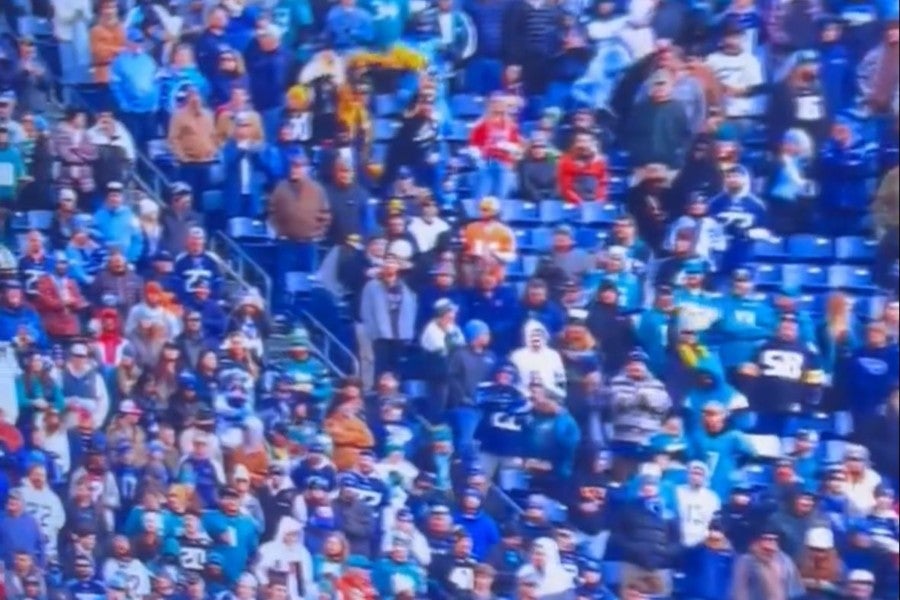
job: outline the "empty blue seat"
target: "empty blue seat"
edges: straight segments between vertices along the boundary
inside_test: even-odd
[[[829,287],[828,282],[828,272],[823,266],[815,265],[801,265],[800,284],[803,289],[826,289]]]
[[[516,238],[519,249],[526,252],[539,253],[545,253],[550,249],[552,242],[552,232],[549,228],[541,227],[537,227],[532,229],[520,229],[516,231]]]
[[[880,318],[882,314],[887,301],[887,297],[883,295],[878,295],[870,297],[862,297],[858,299],[854,305],[854,313],[864,321],[876,320]]]
[[[427,396],[427,383],[422,380],[414,380],[406,379],[401,382],[401,391],[407,398],[414,399],[420,399]]]
[[[797,260],[807,262],[831,262],[834,256],[834,251],[832,243],[829,238],[806,234],[800,234],[789,237],[786,244],[787,252],[791,260]]]
[[[468,141],[470,131],[468,125],[463,121],[452,121],[450,127],[450,131],[447,136],[447,139],[452,142],[459,143],[464,143]]]
[[[450,111],[455,118],[466,120],[473,120],[481,117],[484,110],[484,98],[480,96],[469,94],[459,94],[452,97],[450,103]]]
[[[792,288],[800,288],[803,284],[807,265],[799,264],[786,264],[781,266],[781,274],[782,286]]]
[[[858,236],[845,236],[835,239],[835,257],[840,262],[858,264],[869,264],[873,262],[875,258],[877,250],[877,241],[868,239]]]
[[[201,207],[203,211],[215,211],[223,209],[223,198],[221,190],[207,190],[202,193],[201,200]]]
[[[534,203],[520,200],[506,200],[502,202],[500,218],[506,223],[519,224],[537,223],[539,220],[538,206]]]
[[[375,142],[388,142],[392,140],[398,126],[397,122],[386,119],[376,119],[373,126],[373,137]]]
[[[872,273],[870,269],[866,267],[850,265],[834,265],[829,268],[828,278],[828,282],[831,288],[836,289],[844,289],[859,293],[872,293],[876,289],[872,281]]]
[[[758,240],[753,243],[751,253],[754,259],[761,262],[772,261],[782,261],[786,259],[787,255],[783,244],[781,240],[771,241],[773,240]]]
[[[478,202],[473,198],[466,198],[461,200],[466,219],[477,219],[479,216]]]
[[[579,228],[575,230],[575,242],[577,247],[587,251],[591,251],[598,247],[599,243],[597,230],[584,227],[586,228]]]
[[[29,220],[27,214],[23,212],[17,212],[12,215],[10,220],[10,224],[13,230],[18,231],[25,231],[29,229]]]
[[[381,118],[387,118],[399,116],[401,112],[401,108],[395,96],[391,94],[380,94],[375,97],[374,104],[374,108],[375,116]]]
[[[252,219],[245,217],[237,217],[228,220],[228,232],[229,236],[238,240],[251,240],[268,239],[270,236],[265,223],[261,221]]]
[[[603,227],[610,226],[615,222],[619,215],[619,208],[611,203],[587,202],[581,205],[581,224],[596,227]]]
[[[306,272],[294,271],[292,272],[288,272],[285,277],[285,284],[287,292],[291,294],[304,293],[309,291],[312,289],[311,274]]]
[[[755,285],[762,288],[771,289],[775,289],[781,287],[782,283],[782,268],[780,265],[766,264],[760,264],[753,267],[754,281]]]
[[[536,270],[539,263],[541,257],[537,255],[528,255],[522,257],[522,262],[523,272],[525,276],[529,278],[533,276]]]
[[[556,224],[562,222],[564,219],[564,207],[562,202],[557,200],[545,200],[540,203],[539,210],[540,221],[545,224]]]

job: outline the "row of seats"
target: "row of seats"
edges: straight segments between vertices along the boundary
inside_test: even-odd
[[[870,264],[874,261],[877,250],[877,241],[859,236],[847,236],[832,238],[807,234],[797,234],[784,239],[762,240],[753,243],[752,254],[758,262],[783,262],[832,263],[836,261],[855,264]]]
[[[557,200],[548,200],[538,203],[530,202],[517,199],[509,199],[501,202],[501,220],[508,224],[525,226],[554,225],[565,223],[590,227],[609,227],[624,213],[620,206],[613,202],[590,202],[579,205],[575,205]],[[470,198],[462,200],[462,206],[467,218],[476,220],[479,216],[478,201]]]
[[[799,288],[810,291],[835,290],[845,290],[861,294],[873,294],[877,292],[871,269],[865,266],[845,264],[836,264],[828,266],[812,264],[758,264],[754,266],[755,282],[760,289],[775,289],[783,287]]]

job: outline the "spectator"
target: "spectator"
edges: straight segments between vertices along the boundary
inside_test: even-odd
[[[366,284],[362,291],[361,312],[362,322],[366,337],[373,342],[376,375],[388,370],[395,371],[405,353],[405,346],[414,337],[412,329],[415,319],[417,298],[415,294],[399,277],[399,264],[396,258],[389,256],[385,259],[378,279],[373,279]]]
[[[190,185],[194,192],[202,192],[210,188],[210,165],[216,157],[218,146],[212,114],[203,106],[199,91],[192,87],[187,87],[179,94],[184,95],[184,102],[175,110],[169,123],[167,141],[172,152],[179,163],[179,176]]]
[[[110,89],[118,110],[119,118],[131,133],[138,148],[144,150],[149,141],[156,138],[157,121],[156,114],[160,107],[160,85],[156,78],[158,64],[144,48],[145,39],[143,33],[137,29],[130,29],[127,33],[127,47],[115,57],[110,68]]]
[[[655,73],[649,83],[650,87],[649,98],[638,105],[626,126],[628,143],[634,166],[639,167],[660,163],[671,169],[679,169],[684,163],[683,149],[687,147],[691,134],[690,127],[684,107],[672,97],[673,76],[661,70]]]
[[[107,0],[100,3],[98,10],[98,17],[96,22],[90,30],[90,39],[91,61],[94,82],[102,84],[108,84],[111,76],[111,66],[117,55],[126,48],[126,32],[119,20],[117,4],[111,0]]]
[[[283,90],[286,86],[290,59],[280,42],[280,32],[275,25],[264,20],[257,23],[256,38],[252,40],[244,53],[244,58],[250,81],[250,95],[254,108],[260,113],[267,141],[277,139],[278,126],[283,108]]]
[[[163,229],[163,237],[161,243],[162,249],[173,255],[179,254],[186,246],[186,242],[190,231],[197,226],[202,228],[203,216],[194,210],[192,206],[192,189],[187,183],[177,182],[171,187],[170,198],[170,206],[164,210],[161,221]]]
[[[325,24],[325,32],[329,37],[334,49],[341,51],[348,51],[365,45],[373,40],[373,20],[371,15],[363,9],[357,6],[354,0],[344,0],[340,3],[332,7],[328,12]]]
[[[122,250],[127,260],[133,262],[139,258],[142,250],[142,243],[141,234],[136,224],[137,218],[131,208],[123,204],[124,200],[123,196],[124,188],[121,182],[114,181],[107,184],[104,205],[94,214],[94,222],[100,234],[110,245],[114,245]]]
[[[521,141],[517,124],[508,115],[506,99],[500,95],[494,95],[489,99],[484,117],[473,128],[470,135],[469,143],[476,156],[482,161],[477,192],[478,197],[494,196],[502,200],[510,197],[515,185],[515,172],[512,167],[521,154]]]
[[[93,5],[86,0],[80,0],[70,3],[63,0],[52,0],[52,20],[54,37],[60,42],[58,48],[61,71],[64,75],[64,83],[68,85],[78,85],[89,81],[89,68],[91,64],[88,45],[88,40],[90,24],[93,19]]]
[[[86,116],[83,111],[76,108],[70,108],[62,121],[53,132],[53,143],[55,154],[62,162],[63,177],[67,184],[82,194],[81,207],[91,206],[91,193],[95,191],[95,183],[91,164],[97,157],[97,149],[87,136],[86,123]]]
[[[737,600],[741,600],[758,597],[789,598],[800,598],[804,592],[802,581],[794,563],[779,547],[778,531],[767,525],[757,532],[750,551],[740,556],[735,563],[731,594]]]
[[[534,597],[550,600],[555,600],[563,598],[573,590],[575,585],[570,573],[561,565],[558,545],[551,538],[537,538],[534,543],[528,563],[522,566],[518,573],[518,580],[533,581]]]
[[[589,133],[581,132],[573,136],[569,151],[560,158],[558,169],[558,177],[561,196],[567,203],[579,204],[592,200],[603,201],[606,197],[608,183],[605,160],[599,152],[598,143]]]
[[[558,190],[556,172],[553,160],[548,151],[548,141],[544,132],[534,132],[523,158],[519,163],[518,177],[520,189],[523,199],[532,202],[540,202],[546,200],[551,200],[555,198]]]
[[[64,339],[73,338],[81,332],[81,327],[78,315],[90,306],[82,294],[77,282],[68,275],[68,259],[64,252],[57,252],[54,257],[54,272],[42,275],[36,282],[35,306],[40,315],[48,336],[54,339]]]
[[[352,164],[344,159],[340,159],[334,165],[334,183],[325,188],[326,194],[332,213],[332,221],[328,236],[333,244],[347,239],[352,234],[360,235],[364,233],[367,224],[362,221],[363,210],[369,198],[365,190],[355,178]]]
[[[234,118],[235,128],[231,139],[226,142],[222,150],[222,161],[225,173],[223,202],[226,208],[226,217],[247,217],[256,219],[262,216],[264,209],[261,198],[263,189],[273,177],[275,170],[269,148],[263,144],[252,141],[252,123],[250,119],[239,113]]]

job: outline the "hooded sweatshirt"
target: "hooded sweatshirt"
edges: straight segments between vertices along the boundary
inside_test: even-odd
[[[529,563],[523,566],[518,573],[519,579],[534,579],[538,582],[534,592],[537,598],[544,600],[563,600],[570,597],[571,592],[575,587],[572,575],[561,563],[558,546],[556,542],[549,538],[543,537],[535,540],[533,545],[534,549],[539,550],[544,556],[545,564],[542,569],[538,569]]]
[[[514,351],[509,359],[518,371],[521,391],[526,395],[531,381],[540,381],[546,389],[561,396],[564,392],[566,384],[565,369],[560,354],[548,346],[549,335],[545,327],[537,321],[529,320],[523,327],[524,346]],[[531,347],[534,340],[538,340],[537,347]]]
[[[682,545],[688,548],[693,548],[703,543],[708,534],[709,526],[714,516],[721,508],[720,496],[705,484],[695,488],[688,484],[678,486],[675,491],[676,503],[676,509],[680,523],[681,541]],[[708,468],[706,464],[698,461],[692,464],[691,468],[701,468],[708,474]]]
[[[275,536],[273,540],[262,545],[259,549],[255,572],[257,579],[264,585],[268,584],[270,573],[275,572],[286,573],[288,593],[291,600],[312,600],[318,597],[318,590],[313,578],[312,560],[310,554],[301,541],[302,531],[302,526],[296,519],[289,517],[282,517],[279,522]],[[297,534],[298,541],[288,546],[286,539],[289,534]]]

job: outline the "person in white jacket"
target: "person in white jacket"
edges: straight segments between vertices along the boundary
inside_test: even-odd
[[[52,0],[53,12],[53,32],[58,44],[60,63],[60,70],[65,84],[74,85],[87,82],[89,78],[89,72],[91,61],[89,30],[94,17],[93,12],[93,2],[89,0]]]
[[[419,251],[423,253],[431,251],[437,243],[439,236],[450,229],[449,224],[439,217],[439,209],[433,197],[429,195],[421,200],[421,215],[415,216],[411,219],[407,229],[415,240]]]
[[[288,592],[290,600],[318,600],[318,590],[313,575],[313,566],[310,554],[301,541],[302,525],[293,517],[282,517],[278,525],[274,539],[264,544],[259,549],[257,562],[253,573],[263,585],[268,585],[271,572],[280,573],[286,575]]]
[[[519,579],[531,581],[535,584],[534,593],[536,597],[542,600],[553,600],[569,598],[575,585],[572,573],[561,564],[558,546],[554,540],[545,537],[536,539],[533,544],[529,563],[520,568],[517,575]]]
[[[717,494],[708,487],[709,470],[706,464],[700,461],[692,461],[688,466],[688,482],[676,487],[676,507],[680,522],[681,540],[683,547],[692,548],[704,542],[708,535],[709,528],[714,516],[721,509],[721,502]]]
[[[15,350],[8,342],[0,342],[0,412],[7,423],[16,424],[19,416],[18,385],[22,372]]]
[[[509,359],[518,371],[521,391],[528,396],[530,386],[534,383],[539,383],[557,397],[563,397],[566,384],[565,370],[560,354],[548,346],[549,334],[546,328],[539,322],[535,320],[528,320],[523,327],[524,346],[514,351]]]
[[[48,558],[55,558],[58,554],[58,536],[66,521],[66,513],[60,498],[48,485],[46,468],[43,464],[37,463],[27,466],[27,478],[23,480],[20,490],[25,510],[31,514],[37,522],[45,541],[45,553]]]
[[[849,444],[845,450],[844,459],[844,464],[847,476],[846,494],[848,499],[848,511],[850,517],[861,518],[868,516],[875,506],[875,490],[881,482],[881,476],[869,466],[869,450],[863,446],[855,444]]]
[[[729,24],[722,41],[720,49],[707,57],[707,64],[726,92],[725,113],[728,118],[745,118],[759,115],[762,109],[758,97],[747,96],[748,90],[763,83],[763,70],[759,59],[746,48],[743,28],[737,23]]]
[[[456,322],[456,317],[458,313],[458,307],[451,301],[445,298],[434,303],[434,316],[424,328],[420,337],[420,345],[424,351],[447,357],[452,349],[463,346],[465,343],[463,334]]]
[[[87,138],[90,143],[96,146],[114,146],[121,149],[125,157],[132,164],[136,158],[136,152],[132,135],[124,125],[115,119],[112,112],[105,111],[98,114],[97,123],[87,130]]]
[[[415,525],[412,513],[406,506],[397,511],[395,517],[391,523],[386,525],[383,532],[381,548],[384,553],[390,552],[393,542],[397,534],[409,539],[410,543],[409,547],[410,555],[422,568],[427,568],[431,561],[431,550],[425,537]]]

